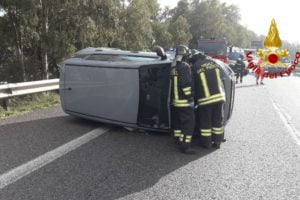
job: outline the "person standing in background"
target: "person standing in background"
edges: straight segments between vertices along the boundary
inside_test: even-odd
[[[260,84],[263,85],[264,85],[263,81],[264,77],[263,75],[264,73],[264,69],[265,65],[262,59],[259,59],[258,63],[258,67],[259,67],[261,71],[258,73],[256,73],[256,85],[259,85],[259,77],[260,79]]]
[[[238,83],[238,79],[240,79],[240,83],[241,83],[243,82],[243,78],[245,71],[246,66],[244,62],[243,61],[243,56],[241,55],[236,62],[235,66],[236,72],[236,83]]]

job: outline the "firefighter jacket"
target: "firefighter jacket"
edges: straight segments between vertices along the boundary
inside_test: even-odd
[[[240,60],[237,60],[235,66],[235,68],[237,72],[241,72],[245,70],[246,67],[244,62]]]
[[[222,84],[220,69],[219,65],[214,61],[208,58],[203,58],[205,59],[199,59],[194,63],[193,68],[194,79],[195,83],[195,97],[197,101],[198,106],[202,106],[212,104],[219,102],[224,102],[225,100],[225,92],[223,82]]]
[[[175,107],[189,107],[190,102],[194,102],[192,84],[193,86],[192,74],[190,65],[185,62],[177,62],[175,67],[172,67],[171,73],[172,83],[172,105]]]

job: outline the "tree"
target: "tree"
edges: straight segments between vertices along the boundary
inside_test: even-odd
[[[27,31],[31,31],[27,28],[28,20],[26,22],[27,16],[31,16],[30,9],[33,5],[31,0],[17,1],[19,0],[1,0],[0,6],[5,13],[7,13],[3,17],[4,23],[2,23],[6,25],[7,30],[6,34],[10,36],[11,44],[12,44],[11,48],[14,48],[15,52],[15,56],[18,64],[20,72],[18,74],[16,79],[20,81],[26,81],[27,77],[26,76],[26,72],[24,52],[24,47],[27,43],[25,35]]]
[[[128,7],[127,6],[126,14],[125,31],[126,29],[125,38],[126,42],[127,40],[126,47],[127,49],[136,50],[149,50],[151,47],[154,39],[153,34],[152,23],[156,15],[157,17],[158,10],[155,5],[154,5],[156,1],[140,0],[132,0]],[[150,5],[149,7],[149,3],[151,3]]]
[[[114,47],[132,50],[150,50],[154,41],[165,48],[169,48],[181,44],[189,45],[193,48],[197,48],[197,41],[200,37],[207,38],[226,38],[229,44],[241,47],[250,47],[251,40],[258,40],[259,38],[256,34],[240,24],[240,13],[238,7],[230,4],[222,3],[218,0],[180,0],[175,8],[171,9],[167,8],[160,10],[157,0],[48,0],[0,0],[0,10],[4,11],[0,17],[0,81],[14,82],[44,79],[58,77],[59,63],[72,55],[78,50],[88,47]],[[285,46],[294,51],[299,47],[285,42]]]
[[[190,10],[189,9],[189,4],[188,0],[181,0],[177,3],[177,7],[176,7],[169,11],[170,15],[172,15],[172,17],[171,21],[174,22],[181,16],[185,18],[187,18],[189,14]]]
[[[182,44],[184,45],[188,45],[190,40],[192,37],[192,36],[189,31],[190,27],[187,20],[183,16],[179,16],[177,20],[173,23],[170,26],[169,32],[171,33],[173,37],[172,38],[173,44],[175,47]]]
[[[155,41],[157,45],[159,45],[165,49],[168,49],[172,47],[173,45],[173,36],[169,31],[169,22],[157,22],[153,24],[153,36]]]

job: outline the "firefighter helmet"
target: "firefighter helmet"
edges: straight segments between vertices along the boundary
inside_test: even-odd
[[[189,60],[187,59],[191,56],[191,52],[190,50],[187,46],[183,45],[179,45],[176,49],[176,51],[175,60],[178,61]]]

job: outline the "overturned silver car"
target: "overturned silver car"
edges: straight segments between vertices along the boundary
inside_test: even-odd
[[[162,61],[156,53],[123,51],[117,49],[95,48],[87,48],[76,53],[75,56],[64,61],[61,67],[60,82],[60,90],[61,104],[63,109],[66,113],[84,118],[107,123],[136,128],[158,131],[169,131],[170,127],[170,89],[171,85],[170,74],[172,60],[168,59]],[[225,116],[225,123],[229,120],[233,109],[235,88],[234,75],[233,71],[223,62],[217,61],[222,67],[222,79],[224,83],[226,95]]]

